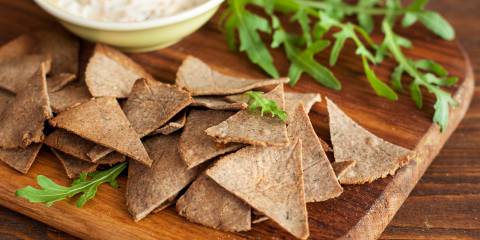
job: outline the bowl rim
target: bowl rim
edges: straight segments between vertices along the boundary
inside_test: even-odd
[[[133,31],[165,26],[170,25],[190,19],[205,13],[221,4],[225,0],[209,0],[197,6],[170,16],[162,17],[139,22],[113,22],[93,20],[67,13],[67,12],[51,3],[50,0],[34,0],[40,7],[57,18],[70,23],[81,26],[95,29],[119,31]]]

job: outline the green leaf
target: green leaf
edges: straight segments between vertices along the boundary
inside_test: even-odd
[[[439,14],[435,12],[429,11],[423,11],[418,13],[417,14],[418,20],[427,28],[439,36],[446,40],[453,40],[455,37],[455,32],[452,26]]]
[[[312,39],[310,25],[310,19],[307,12],[302,8],[301,8],[292,16],[292,19],[293,21],[297,21],[300,25],[303,33],[303,37],[306,44],[309,46],[312,44]]]
[[[436,62],[432,60],[428,60],[424,59],[423,60],[419,60],[414,62],[415,67],[419,69],[431,72],[441,77],[445,77],[448,76],[448,71],[442,66]]]
[[[397,100],[398,98],[397,94],[387,85],[379,79],[378,78],[375,73],[370,67],[369,65],[366,57],[362,57],[364,68],[365,73],[370,84],[376,93],[378,95],[386,98],[390,100]]]
[[[329,62],[330,66],[334,66],[336,64],[339,55],[344,46],[346,40],[354,35],[354,31],[352,27],[349,25],[351,27],[346,27],[341,30],[341,31],[334,34],[334,36],[336,40],[332,48],[332,49]]]
[[[424,9],[426,5],[429,1],[430,0],[416,0],[412,2],[407,8],[407,9],[415,11],[419,11]]]
[[[435,91],[434,93],[436,97],[437,101],[434,105],[435,112],[434,114],[433,121],[439,125],[441,131],[445,130],[446,126],[447,127],[449,115],[449,106],[454,106],[457,104],[453,98],[449,94],[445,92],[440,90],[441,91]]]
[[[41,175],[37,176],[37,183],[41,188],[39,189],[28,186],[22,189],[17,190],[15,195],[24,198],[33,203],[44,203],[48,206],[52,206],[55,202],[70,198],[78,194],[82,194],[77,201],[77,207],[83,207],[84,204],[95,196],[98,186],[104,183],[113,183],[118,176],[126,167],[128,163],[122,163],[104,171],[99,171],[89,174],[83,174],[77,179],[73,181],[70,187],[65,187],[57,184],[48,178]]]
[[[423,98],[421,90],[419,85],[417,81],[413,81],[410,85],[409,90],[410,88],[410,92],[411,98],[415,103],[418,108],[422,108],[423,106]]]
[[[400,65],[398,65],[394,70],[392,74],[391,75],[391,84],[393,87],[395,89],[400,91],[403,90],[403,86],[401,80],[402,76],[404,72],[404,70],[402,66]]]
[[[407,12],[404,16],[402,20],[402,26],[405,27],[409,27],[416,23],[418,19],[416,14],[414,13]]]
[[[265,98],[263,92],[255,91],[249,91],[244,94],[249,97],[249,103],[248,109],[251,111],[255,111],[260,108],[260,113],[262,117],[265,113],[271,114],[272,117],[276,117],[285,122],[288,116],[286,112],[278,106],[276,102],[272,100]]]
[[[456,84],[459,78],[457,77],[442,77],[440,78],[430,73],[428,73],[424,75],[426,80],[430,83],[438,86],[442,86],[448,87],[452,86]]]
[[[370,33],[373,31],[374,27],[374,22],[373,18],[369,13],[363,12],[358,12],[357,17],[357,19],[360,25],[366,32]],[[361,8],[365,8],[366,9],[371,8],[377,4],[379,0],[359,0],[357,6]]]
[[[235,30],[237,22],[236,16],[232,15],[229,17],[228,17],[224,24],[225,34],[225,36],[227,41],[227,45],[231,51],[236,50],[236,44],[237,46],[236,39]]]

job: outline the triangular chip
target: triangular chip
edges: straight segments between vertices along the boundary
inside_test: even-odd
[[[32,143],[39,143],[43,141],[44,137],[43,128],[44,130],[44,122],[53,116],[50,107],[47,91],[45,71],[43,64],[40,64],[36,72],[25,84],[24,89],[18,93],[12,103],[8,105],[0,117],[0,147],[9,149],[21,147],[25,148]]]
[[[0,87],[13,93],[16,93],[25,89],[26,88],[30,78],[38,71],[40,65],[44,63],[45,71],[45,75],[50,69],[51,65],[51,61],[49,57],[42,55],[22,55],[22,56],[11,58],[6,61],[0,62]]]
[[[404,148],[388,142],[374,135],[356,123],[329,99],[327,99],[331,139],[334,151],[335,162],[341,162],[354,160],[357,163],[339,178],[340,183],[345,184],[361,184],[369,182],[394,174],[397,169],[408,163],[410,151]]]
[[[55,127],[59,127],[75,134],[81,137],[117,151],[138,161],[143,164],[150,166],[152,162],[147,153],[138,135],[130,124],[115,98],[107,97],[93,99],[88,102],[70,109],[61,113],[49,121]]]
[[[302,141],[302,163],[304,171],[305,200],[308,202],[318,202],[327,200],[339,196],[343,190],[339,183],[328,158],[327,157],[319,139],[315,132],[308,116],[304,109],[303,105],[300,101],[296,109],[289,117],[291,121],[287,129],[289,136],[291,140],[298,138]]]
[[[123,107],[123,111],[134,129],[140,137],[146,136],[165,124],[179,112],[191,103],[192,99],[189,93],[175,86],[154,81],[148,81],[144,79],[140,79],[135,82],[130,95]],[[111,150],[100,147],[95,147],[88,155],[94,160],[99,159],[114,150]]]
[[[103,158],[95,162],[97,164],[113,165],[119,163],[125,162],[126,161],[126,157],[123,155],[117,152],[112,152]]]
[[[177,200],[178,195],[180,195],[180,193],[178,194],[173,196],[168,199],[164,202],[158,207],[151,212],[156,213],[160,212],[165,209],[175,204]]]
[[[177,194],[195,179],[200,170],[199,168],[189,169],[181,159],[178,153],[178,148],[179,134],[166,135],[168,136],[160,135],[154,136],[146,141],[145,145],[153,159],[153,164],[150,168],[135,162],[130,163],[128,171],[128,176],[126,198],[128,210],[136,222],[145,217],[151,212],[173,196]]]
[[[214,110],[242,110],[247,108],[248,104],[247,103],[239,102],[230,102],[222,98],[216,97],[195,97],[193,102],[190,106],[197,107],[202,107]]]
[[[221,144],[214,141],[216,140],[205,133],[205,129],[218,124],[230,117],[234,113],[223,111],[216,111],[210,110],[206,111],[196,110],[192,110],[187,119],[187,122],[184,130],[182,133],[179,144],[179,151],[182,158],[189,167],[194,167],[217,156],[234,151],[242,147],[242,144],[235,143]]]
[[[3,116],[3,112],[7,107],[9,105],[15,100],[15,94],[9,92],[5,90],[0,89],[0,116]]]
[[[332,165],[333,168],[335,173],[337,176],[337,178],[342,178],[344,174],[350,170],[356,163],[356,161],[352,160],[346,160],[348,161],[338,162],[334,162]]]
[[[315,103],[320,102],[321,102],[321,98],[320,94],[316,93],[303,93],[289,92],[285,92],[285,110],[289,115],[293,115],[299,103],[303,103],[304,108],[306,113],[310,112],[311,109]]]
[[[179,214],[185,217],[190,221],[197,223],[216,229],[233,232],[246,231],[251,230],[251,208],[241,200],[224,189],[215,182],[206,176],[202,175],[194,181],[187,191],[176,203],[176,208]]]
[[[105,45],[100,44],[96,44],[93,55],[90,59],[85,72],[85,80],[89,90],[94,97],[101,97],[106,96],[120,98],[124,98],[128,97],[136,80],[140,78],[144,78],[150,80],[154,78],[149,74],[140,66],[132,60],[119,51]]]
[[[92,147],[96,145],[96,144],[77,135],[73,133],[68,132],[62,129],[58,129],[46,137],[44,143],[48,146],[56,149],[62,152],[82,160],[86,161],[90,161],[90,158],[86,154]]]
[[[279,225],[297,238],[306,239],[309,234],[306,204],[304,194],[304,190],[302,166],[302,154],[301,141],[296,140],[285,147],[248,147],[226,156],[220,159],[214,166],[207,170],[207,175],[224,188],[246,202],[253,208],[264,214]]]
[[[39,144],[33,144],[29,145],[26,149],[19,148],[15,149],[0,149],[0,160],[16,170],[24,174],[27,174],[29,170],[37,156],[43,144],[37,143]]]
[[[23,34],[11,40],[5,44],[0,47],[0,62],[5,60],[23,55],[31,54],[35,45],[35,40],[32,36],[27,34]]]
[[[81,173],[89,173],[93,172],[97,169],[98,165],[90,162],[83,161],[74,157],[61,152],[54,149],[51,149],[54,154],[59,160],[62,164],[67,175],[70,179],[79,177]]]
[[[189,91],[193,96],[210,95],[227,95],[245,92],[252,89],[272,85],[277,85],[289,82],[288,78],[274,79],[250,79],[228,76],[214,70],[204,62],[197,58],[190,56],[184,60],[177,73],[177,79],[176,81],[177,85]]]
[[[173,133],[181,129],[185,126],[186,122],[186,111],[182,111],[184,112],[179,113],[176,117],[172,118],[172,120],[168,123],[156,130],[151,133],[150,135],[154,135],[159,134],[168,135]]]
[[[68,85],[57,91],[49,93],[50,100],[52,109],[55,113],[60,113],[73,107],[89,101],[92,97],[89,92],[84,82],[85,81],[76,81]]]
[[[268,114],[261,115],[259,111],[242,110],[218,125],[209,128],[205,131],[208,135],[216,138],[218,142],[226,143],[235,142],[263,146],[284,146],[288,144],[288,139],[285,122]],[[265,98],[275,101],[280,108],[284,109],[284,96],[283,85],[278,85],[277,87],[265,95]]]
[[[76,75],[68,73],[60,73],[62,74],[55,75],[47,79],[48,87],[48,91],[51,92],[55,92],[60,90],[76,79]]]

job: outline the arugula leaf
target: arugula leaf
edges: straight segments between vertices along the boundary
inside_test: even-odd
[[[387,85],[376,76],[375,72],[371,69],[369,65],[366,57],[362,57],[362,60],[364,68],[367,78],[377,95],[382,96],[390,100],[397,100],[398,98],[397,94]]]
[[[81,196],[78,198],[76,206],[80,208],[84,206],[86,202],[94,198],[97,191],[98,186],[104,183],[109,183],[112,187],[117,188],[118,186],[116,179],[121,172],[127,167],[127,162],[119,164],[105,171],[99,171],[88,174],[81,174],[79,178],[73,181],[70,187],[65,187],[57,184],[48,178],[42,175],[37,175],[37,183],[41,188],[39,189],[29,186],[16,191],[16,196],[24,198],[33,203],[44,203],[48,206],[52,206],[55,202],[67,199],[81,193]]]
[[[453,40],[455,37],[455,32],[452,27],[442,16],[435,12],[429,11],[424,11],[417,13],[418,20],[426,27],[433,32],[439,36],[446,40]]]
[[[261,116],[264,116],[265,113],[269,113],[272,117],[276,117],[285,122],[288,116],[286,112],[278,106],[276,102],[272,100],[265,98],[264,94],[263,92],[255,91],[249,91],[244,94],[249,97],[248,108],[249,110],[254,111],[258,109],[260,109]]]

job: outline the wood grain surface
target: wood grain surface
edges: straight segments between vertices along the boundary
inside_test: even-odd
[[[374,96],[364,79],[358,60],[350,50],[333,70],[344,84],[344,91],[337,93],[321,88],[305,77],[294,91],[317,91],[332,98],[356,120],[376,134],[402,146],[419,149],[418,160],[400,171],[394,178],[387,178],[368,185],[346,188],[346,192],[339,198],[327,202],[308,205],[312,239],[337,238],[374,238],[380,235],[450,133],[439,135],[437,128],[431,128],[431,98],[423,111],[417,110],[405,94],[396,104]],[[480,106],[474,101],[473,112],[464,120],[471,125],[462,125],[447,148],[420,183],[381,237],[386,239],[475,238],[480,237],[480,185],[479,181],[480,171],[478,141]],[[38,219],[76,236],[87,238],[111,238],[118,234],[125,238],[129,237],[174,238],[182,239],[189,237],[203,238],[272,237],[289,238],[290,236],[270,222],[258,225],[252,231],[238,235],[226,234],[186,222],[171,209],[148,218],[136,225],[126,214],[122,195],[106,186],[102,186],[98,197],[83,209],[77,209],[68,202],[60,203],[48,209],[40,205],[24,203],[12,195],[15,188],[34,183],[32,178],[40,172],[65,184],[66,178],[60,166],[48,152],[44,151],[28,176],[22,176],[0,164],[0,176],[6,182],[0,185],[0,204]],[[226,72],[251,76],[264,76],[243,57],[227,51],[221,35],[214,22],[208,24],[199,32],[170,48],[154,53],[131,56],[161,80],[171,81],[182,58],[187,54],[193,54]],[[1,0],[0,7],[0,41],[3,42],[21,33],[40,27],[47,28],[54,25],[49,17],[28,1],[13,1]],[[421,27],[412,32],[402,32],[415,40],[416,49],[407,53],[414,57],[430,57],[446,65],[451,72],[468,80],[472,80],[468,66],[456,43],[446,43],[425,32]],[[68,235],[54,231],[44,225],[4,209],[0,209],[0,239],[70,239]],[[477,0],[465,1],[463,5],[437,0],[435,7],[441,9],[457,27],[460,36],[466,36],[466,46],[478,45],[479,34],[471,31],[477,27],[474,22],[479,5]],[[473,86],[473,81],[463,81],[456,95],[464,102],[451,119],[451,130],[460,119]],[[324,105],[317,105],[311,115],[317,133],[324,138],[328,137],[325,109]],[[394,64],[390,62],[377,69],[381,78],[386,78]],[[275,53],[279,68],[286,69],[286,63],[281,54]],[[471,37],[478,37],[470,45]],[[480,57],[477,47],[476,61]],[[93,231],[102,227],[105,231]],[[326,55],[321,60],[326,63]],[[465,11],[473,13],[466,16]]]

